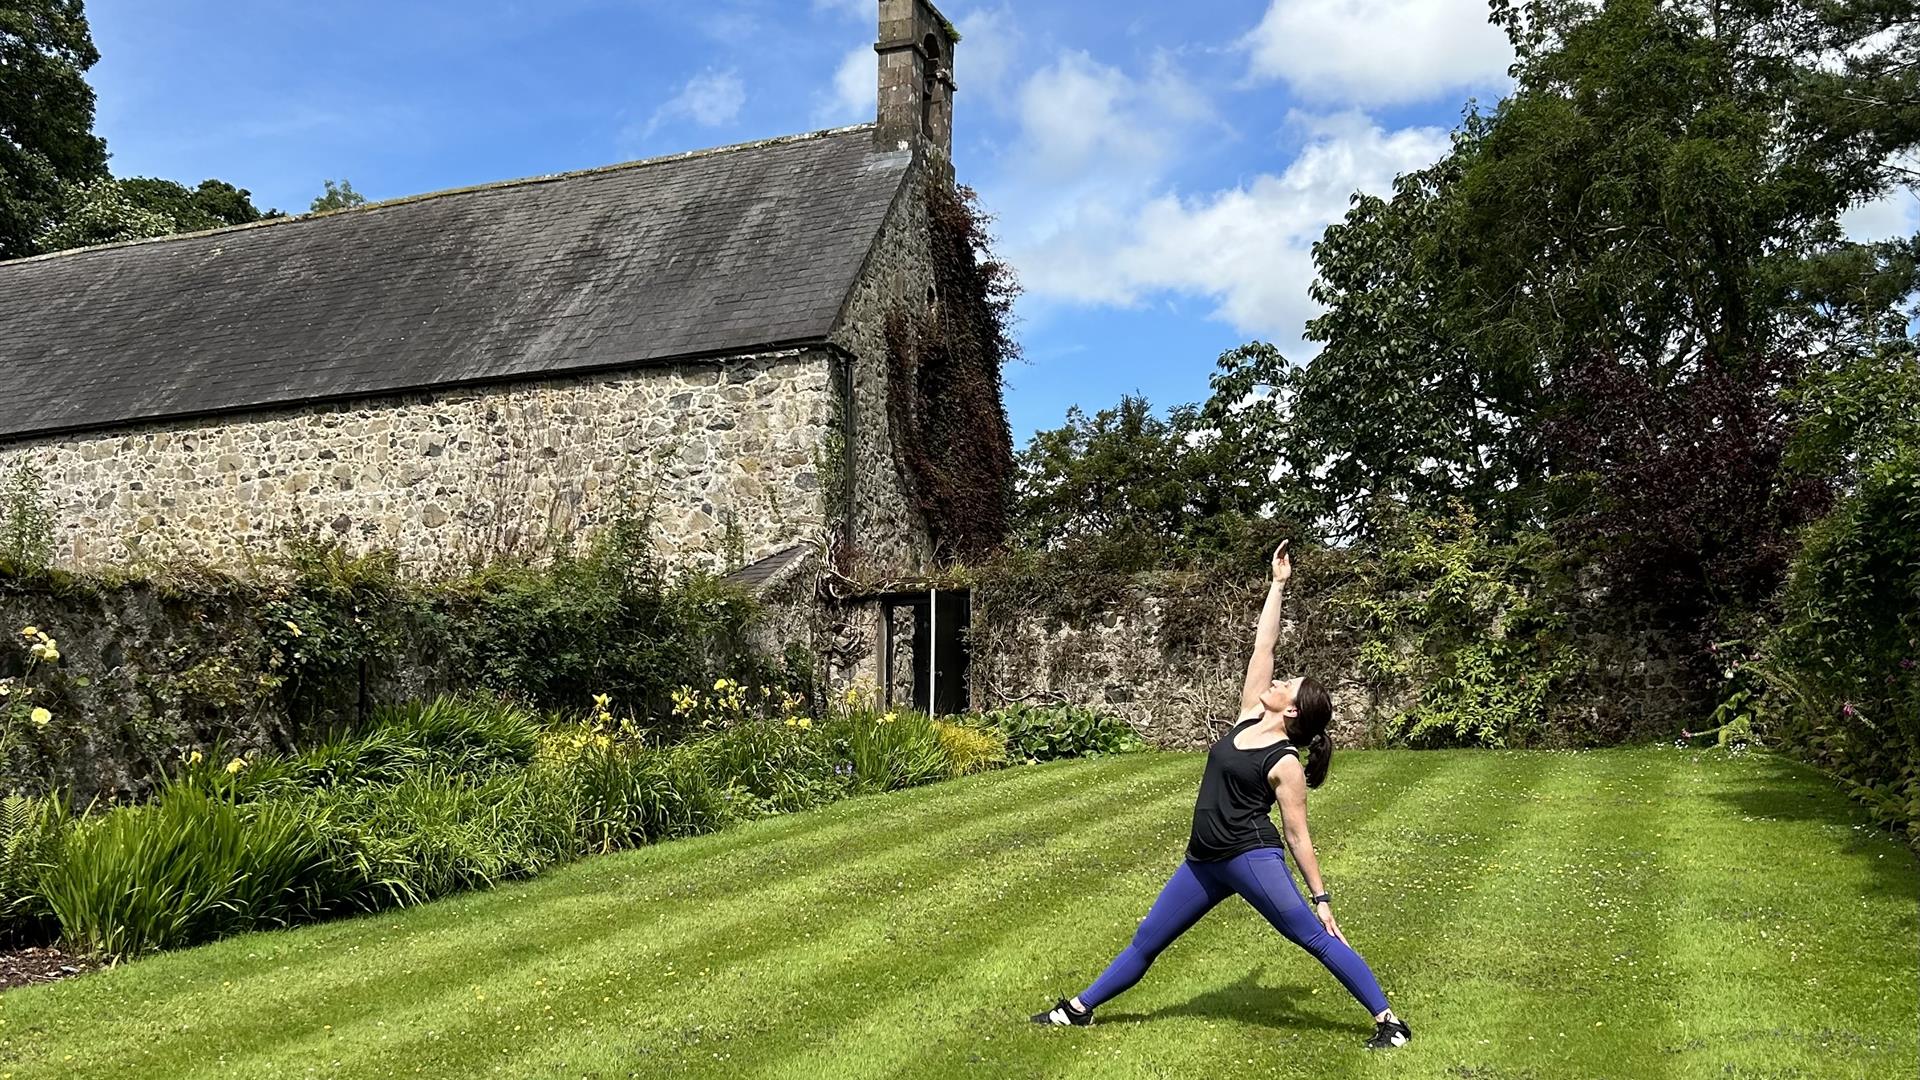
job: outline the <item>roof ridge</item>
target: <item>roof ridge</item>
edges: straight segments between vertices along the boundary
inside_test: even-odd
[[[111,250],[179,241],[318,220],[397,207],[454,195],[523,187],[774,146],[821,140],[876,128],[872,122],[706,148],[580,169],[462,186],[404,196],[336,210],[296,214],[207,229],[65,249],[0,262],[0,271],[16,266]]]

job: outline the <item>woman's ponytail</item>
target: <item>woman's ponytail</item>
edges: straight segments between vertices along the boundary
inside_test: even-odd
[[[1330,737],[1324,730],[1309,739],[1307,745],[1308,753],[1304,766],[1306,781],[1309,788],[1316,788],[1322,785],[1328,775],[1333,748]]]
[[[1324,686],[1315,679],[1309,677],[1303,679],[1295,700],[1296,713],[1289,727],[1289,734],[1297,742],[1303,742],[1307,753],[1304,765],[1306,781],[1310,788],[1318,788],[1328,776],[1333,749],[1328,730],[1331,719],[1331,699]]]

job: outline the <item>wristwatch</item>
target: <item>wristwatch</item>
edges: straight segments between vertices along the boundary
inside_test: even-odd
[[[1311,901],[1314,905],[1325,903],[1330,903],[1330,894],[1326,892],[1322,892],[1311,897]]]

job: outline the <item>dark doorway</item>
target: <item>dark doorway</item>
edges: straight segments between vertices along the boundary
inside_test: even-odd
[[[888,706],[930,711],[932,715],[949,715],[967,711],[970,706],[970,647],[968,630],[971,624],[970,595],[965,589],[893,594],[885,601],[887,648],[886,671],[905,674],[910,664],[911,680],[888,678]]]

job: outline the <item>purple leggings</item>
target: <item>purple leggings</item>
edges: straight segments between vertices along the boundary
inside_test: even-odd
[[[1314,955],[1373,1016],[1388,1009],[1387,999],[1366,963],[1352,948],[1327,932],[1307,906],[1289,872],[1282,848],[1265,848],[1247,852],[1223,862],[1183,861],[1142,921],[1132,941],[1078,998],[1091,1010],[1136,984],[1161,951],[1229,895],[1238,893],[1288,939]]]

